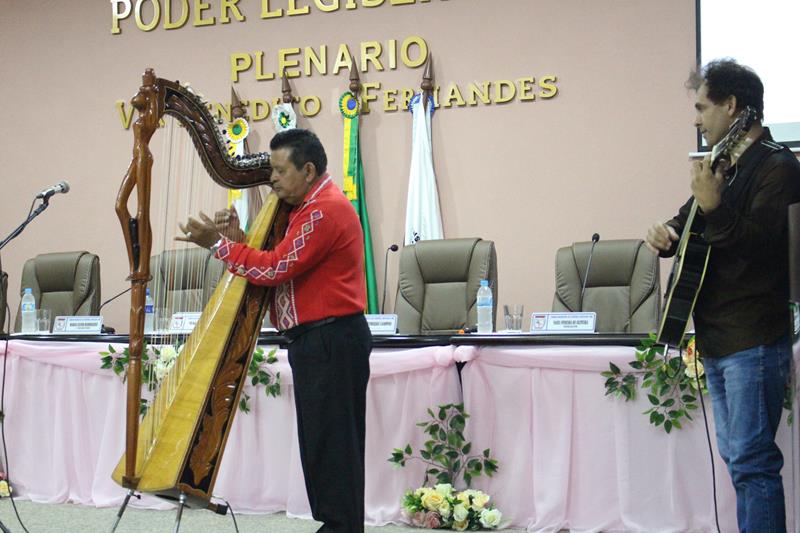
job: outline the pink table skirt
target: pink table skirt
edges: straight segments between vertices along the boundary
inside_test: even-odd
[[[68,502],[99,506],[118,506],[127,492],[109,478],[124,449],[125,385],[109,370],[101,370],[99,352],[107,347],[100,343],[68,343],[12,340],[9,344],[6,398],[6,431],[11,477],[17,494],[37,502],[55,503]],[[425,439],[415,423],[425,418],[428,406],[461,401],[461,394],[451,346],[400,350],[375,350],[371,357],[372,374],[368,389],[366,464],[367,475],[366,498],[367,523],[377,525],[404,521],[399,500],[406,489],[420,485],[425,471],[420,463],[397,470],[387,461],[393,448],[409,443],[419,448]],[[237,512],[264,513],[284,511],[291,515],[310,517],[298,452],[291,374],[285,351],[279,350],[275,371],[280,371],[283,383],[281,397],[269,398],[260,390],[245,389],[252,397],[250,414],[237,413],[215,487],[215,494],[228,500]],[[157,498],[147,496],[131,504],[155,509],[172,507]]]
[[[468,362],[462,372],[465,408],[472,415],[465,434],[482,450],[489,447],[500,463],[499,471],[492,479],[480,477],[474,485],[490,493],[507,518],[514,524],[538,532],[555,532],[563,528],[576,532],[715,532],[710,461],[702,415],[698,409],[693,421],[667,436],[662,429],[651,426],[642,412],[651,406],[645,395],[640,394],[635,402],[604,396],[604,378],[598,373],[607,369],[610,360],[623,369],[635,357],[633,348],[544,346],[514,347],[457,347],[456,360]],[[728,471],[717,453],[710,399],[705,398],[714,453],[721,532],[736,532],[735,499]],[[794,532],[798,493],[792,475],[797,453],[797,415],[793,426],[787,426],[785,411],[778,437],[786,461],[783,471],[789,530]]]
[[[489,492],[509,524],[536,532],[554,532],[563,528],[578,532],[713,532],[714,526],[710,467],[702,416],[670,435],[649,425],[642,412],[650,406],[645,397],[631,403],[604,396],[602,372],[611,360],[621,367],[634,358],[633,348],[548,346],[490,347],[451,346],[410,349],[375,349],[371,357],[372,374],[368,390],[366,518],[373,525],[405,521],[399,505],[403,492],[422,483],[423,466],[413,462],[403,469],[394,469],[387,460],[392,449],[410,443],[417,450],[425,440],[415,423],[425,418],[428,406],[463,401],[454,361],[466,362],[462,375],[464,404],[471,415],[465,433],[476,451],[489,447],[501,466],[494,478],[479,477],[473,485]],[[101,344],[13,341],[9,345],[6,399],[6,428],[11,474],[17,493],[38,502],[69,502],[100,506],[119,506],[126,491],[109,479],[124,447],[124,385],[111,371],[99,369]],[[296,441],[291,374],[284,350],[274,368],[282,373],[283,387],[279,399],[251,390],[252,413],[237,414],[214,491],[238,511],[256,513],[285,511],[290,515],[309,517]],[[797,461],[797,421],[791,429],[783,422],[778,436],[786,461],[784,475],[790,531],[794,531],[798,495],[791,479]],[[724,533],[735,531],[735,502],[728,472],[715,454],[720,521]],[[145,497],[134,505],[152,508],[171,507],[155,497]]]

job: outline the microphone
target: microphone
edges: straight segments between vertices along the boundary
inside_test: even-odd
[[[64,194],[68,193],[70,189],[70,184],[66,181],[61,181],[53,186],[45,189],[38,193],[36,196],[37,199],[45,199],[49,198],[55,194],[60,193]]]
[[[389,252],[396,252],[399,248],[397,244],[391,244],[387,249],[385,254],[384,271],[383,290],[383,294],[381,308],[381,314],[384,314],[384,310],[387,291],[387,287],[386,285],[387,281],[388,265],[388,256]]]
[[[596,243],[601,239],[598,233],[594,233],[592,236],[592,244],[587,264],[587,269],[583,281],[580,299],[580,311],[583,311],[583,302],[584,294],[589,276],[591,266],[592,258]]]

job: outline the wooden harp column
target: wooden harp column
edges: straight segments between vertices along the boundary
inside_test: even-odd
[[[170,498],[186,493],[190,504],[207,506],[209,500],[270,294],[270,289],[250,284],[226,272],[205,308],[195,329],[187,339],[181,357],[187,357],[187,366],[176,393],[159,420],[148,420],[152,410],[140,421],[141,384],[145,289],[150,277],[150,260],[152,241],[149,211],[153,158],[148,144],[164,115],[174,116],[185,127],[210,177],[224,187],[240,189],[270,183],[271,168],[268,153],[259,153],[231,158],[227,153],[225,142],[203,100],[189,89],[175,82],[156,77],[152,68],[143,74],[142,86],[131,101],[139,116],[133,125],[134,137],[133,156],[116,199],[116,211],[122,227],[129,258],[131,290],[129,362],[127,375],[126,449],[112,477],[124,487]],[[272,249],[285,233],[290,207],[271,193],[248,235],[248,244],[259,249]],[[128,210],[128,201],[135,188],[138,200],[135,217]],[[158,428],[146,439],[142,430],[145,424]]]

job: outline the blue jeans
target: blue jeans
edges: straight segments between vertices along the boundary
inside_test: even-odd
[[[708,386],[712,400],[718,447],[719,451],[729,470],[736,493],[738,526],[741,533],[777,533],[786,531],[784,493],[780,472],[783,465],[783,456],[774,440],[780,421],[785,390],[790,374],[792,353],[788,337],[770,345],[762,345],[720,358],[703,358]]]

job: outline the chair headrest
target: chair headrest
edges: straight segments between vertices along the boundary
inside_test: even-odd
[[[36,256],[35,261],[35,273],[39,286],[40,292],[70,292],[74,290],[75,286],[77,269],[80,258],[89,252],[81,251],[76,252],[61,252],[42,254]]]
[[[459,281],[468,281],[469,275],[470,261],[476,245],[482,239],[476,238],[463,238],[461,239],[449,239],[421,241],[414,245],[416,257],[422,276],[426,283],[441,283]]]
[[[592,259],[591,267],[586,285],[588,287],[602,287],[629,286],[638,254],[646,251],[643,240],[629,239],[627,240],[617,240],[601,241],[596,244]],[[592,242],[579,242],[572,245],[572,256],[582,281],[586,275],[586,271]]]

